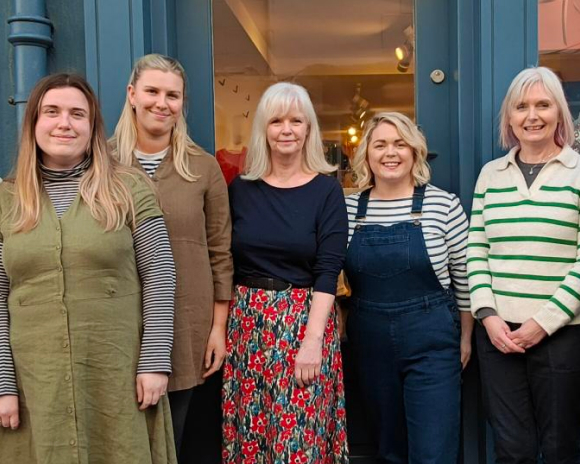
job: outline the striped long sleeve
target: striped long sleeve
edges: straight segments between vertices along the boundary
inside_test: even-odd
[[[5,271],[3,263],[3,242],[0,240],[0,396],[9,394],[14,395],[18,394],[14,364],[10,344],[10,323],[7,302],[9,291],[9,280]]]
[[[560,154],[545,166],[529,189],[515,161],[515,151],[485,166],[478,181],[474,197],[468,248],[468,275],[473,311],[490,306],[506,321],[521,323],[532,317],[550,335],[566,324],[580,324],[580,157],[567,146]]]

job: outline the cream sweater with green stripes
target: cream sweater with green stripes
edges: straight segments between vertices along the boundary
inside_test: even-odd
[[[506,321],[521,323],[532,317],[549,334],[568,324],[580,324],[580,156],[567,145],[558,155],[547,163],[529,189],[515,159],[518,149],[514,148],[505,156],[486,164],[480,174],[475,191],[468,244],[467,267],[473,314],[483,307],[491,307]]]

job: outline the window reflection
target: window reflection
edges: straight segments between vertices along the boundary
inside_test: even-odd
[[[539,0],[539,64],[553,69],[561,79],[572,114],[575,121],[575,129],[576,143],[574,147],[580,153],[580,0]]]
[[[340,168],[337,175],[346,188],[354,184],[348,162],[359,142],[364,124],[377,111],[400,111],[414,118],[414,57],[413,0],[266,0],[213,0],[216,137],[216,156],[228,181],[242,169],[255,109],[262,92],[272,83],[283,80],[298,83],[308,89],[319,118],[328,159]]]

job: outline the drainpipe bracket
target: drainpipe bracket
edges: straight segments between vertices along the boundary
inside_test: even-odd
[[[7,40],[14,45],[27,45],[38,46],[48,48],[53,44],[52,36],[53,26],[52,22],[48,19],[44,17],[35,15],[21,15],[8,18],[7,23],[10,24],[10,33]]]

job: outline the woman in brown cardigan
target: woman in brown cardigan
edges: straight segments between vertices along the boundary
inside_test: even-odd
[[[169,381],[169,393],[178,457],[186,420],[195,389],[208,377],[220,369],[225,355],[225,334],[229,301],[231,297],[233,268],[230,246],[231,225],[226,184],[217,162],[189,138],[184,113],[186,98],[186,74],[180,63],[166,56],[151,54],[139,59],[133,69],[127,90],[127,98],[112,141],[114,149],[113,153],[123,164],[141,166],[149,175],[156,185],[167,225],[177,272],[177,282],[175,306],[175,335],[172,359],[173,373]],[[222,412],[216,407],[216,420]]]

